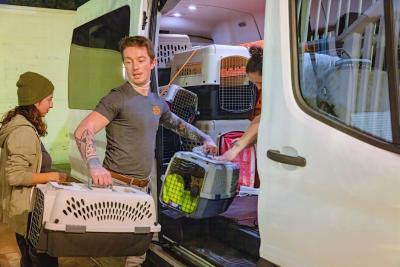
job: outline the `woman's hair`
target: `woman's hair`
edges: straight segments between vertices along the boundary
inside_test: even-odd
[[[263,53],[263,48],[253,46],[249,48],[250,58],[247,63],[246,68],[246,73],[260,73],[258,74],[262,75]]]
[[[1,123],[2,127],[4,126],[12,120],[17,114],[24,116],[35,128],[40,136],[44,136],[47,135],[47,126],[35,105],[33,104],[34,105],[21,106],[17,106],[13,109],[7,112],[3,117]]]

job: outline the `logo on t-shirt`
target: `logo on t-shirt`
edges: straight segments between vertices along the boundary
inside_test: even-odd
[[[157,105],[153,105],[152,108],[153,115],[158,116],[160,116],[161,112],[161,110],[159,106]]]

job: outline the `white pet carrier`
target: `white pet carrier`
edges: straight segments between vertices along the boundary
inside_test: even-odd
[[[175,53],[184,51],[188,50],[192,48],[190,40],[188,35],[178,34],[160,34],[158,42],[157,61],[157,66],[160,68],[165,68],[169,67],[171,61],[174,57]]]
[[[246,66],[249,56],[247,48],[240,46],[216,45],[211,45],[199,48],[194,48],[188,51],[176,53],[172,62],[171,73],[171,79],[178,71],[192,54],[195,53],[188,63],[182,69],[173,83],[183,87],[197,94],[199,101],[199,119],[203,120],[222,119],[242,119],[249,118],[253,113],[256,102],[256,89],[254,85],[250,83],[246,71]]]
[[[211,217],[220,214],[227,210],[236,194],[239,175],[239,169],[236,164],[217,161],[211,159],[193,152],[177,152],[171,160],[164,177],[160,198],[162,204],[179,212],[183,215],[195,219]]]
[[[246,64],[249,57],[249,53],[247,48],[242,46],[220,45],[210,45],[202,47],[196,47],[187,51],[175,53],[171,68],[171,77],[177,72],[194,51],[192,50],[196,50],[195,54],[182,70],[176,79],[174,83],[184,87],[191,86],[208,85],[212,85],[224,83],[229,77],[236,80],[238,84],[248,83],[245,70]]]
[[[115,186],[111,189],[101,188],[88,188],[86,184],[70,183],[62,185],[52,182],[45,185],[38,185],[35,190],[32,215],[28,235],[28,239],[33,247],[52,256],[126,256],[143,255],[148,248],[154,232],[159,232],[161,228],[156,219],[156,211],[152,196],[130,187]]]

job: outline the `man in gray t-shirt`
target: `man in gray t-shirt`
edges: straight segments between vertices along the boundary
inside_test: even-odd
[[[103,166],[110,170],[141,179],[147,178],[151,170],[154,154],[155,138],[159,123],[162,124],[170,119],[172,115],[166,102],[154,93],[150,93],[146,96],[141,95],[133,89],[128,81],[120,87],[113,90],[98,103],[95,111],[107,118],[110,122],[106,127],[107,146]]]
[[[212,139],[192,125],[188,124],[170,111],[165,101],[157,95],[150,91],[150,79],[151,71],[156,64],[156,60],[151,43],[147,38],[140,36],[122,38],[120,45],[120,49],[128,79],[128,82],[113,90],[100,101],[96,107],[80,124],[75,132],[75,138],[80,152],[88,167],[90,176],[96,184],[107,185],[112,183],[110,171],[140,179],[149,177],[153,163],[154,155],[155,137],[159,124],[197,142],[203,142],[205,151],[214,154],[216,153],[216,146]],[[102,165],[97,156],[94,135],[104,128],[106,128],[107,145],[105,159]]]
[[[153,163],[155,140],[156,134],[159,124],[197,142],[202,142],[205,152],[216,154],[216,145],[209,136],[203,133],[195,127],[185,122],[170,111],[165,101],[156,94],[150,92],[150,74],[156,63],[154,52],[150,41],[141,35],[123,38],[120,43],[120,49],[128,79],[128,82],[113,90],[100,101],[94,110],[83,120],[75,131],[75,138],[80,152],[88,167],[89,173],[95,184],[106,185],[113,183],[110,171],[115,175],[133,177],[130,181],[134,180],[142,182],[149,177]],[[96,155],[95,134],[106,127],[107,146],[105,158],[102,165]],[[126,266],[139,266],[145,259],[145,255],[127,257]]]

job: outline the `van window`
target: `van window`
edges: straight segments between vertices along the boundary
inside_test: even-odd
[[[118,42],[125,36],[129,35],[129,30],[130,10],[128,6],[124,6],[74,29],[73,34],[70,52],[69,67],[69,107],[73,109],[84,109],[89,110],[94,108],[102,96],[108,93],[110,88],[114,88],[123,83],[123,73],[122,62],[118,46]]]
[[[307,104],[322,115],[351,127],[357,131],[363,132],[388,142],[393,142],[389,98],[389,91],[385,39],[385,19],[383,1],[307,1],[297,0],[297,42],[299,57],[298,69],[301,94]],[[393,17],[397,20],[396,34],[398,39],[399,30],[398,15]],[[398,1],[393,1],[398,13]]]

